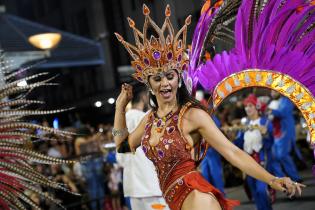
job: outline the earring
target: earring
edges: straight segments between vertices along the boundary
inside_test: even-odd
[[[149,91],[152,95],[156,95],[155,94],[151,88],[150,87]]]
[[[182,80],[180,78],[178,86],[180,89],[182,85]]]

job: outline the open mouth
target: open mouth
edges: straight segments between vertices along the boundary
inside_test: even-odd
[[[172,93],[171,89],[164,89],[160,91],[160,94],[165,98],[167,98],[171,96],[171,91]]]

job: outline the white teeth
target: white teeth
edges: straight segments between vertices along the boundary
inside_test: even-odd
[[[161,90],[161,92],[170,92],[172,90]]]

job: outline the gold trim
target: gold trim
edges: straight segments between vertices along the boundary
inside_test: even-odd
[[[245,88],[252,87],[262,87],[271,89],[279,92],[283,95],[289,98],[298,108],[301,112],[307,123],[311,136],[311,143],[314,144],[315,142],[315,99],[311,92],[302,84],[288,75],[281,73],[269,70],[255,69],[248,69],[233,74],[223,79],[215,88],[213,92],[213,107],[215,108],[219,106],[225,98],[235,92]],[[225,88],[228,87],[228,90]]]

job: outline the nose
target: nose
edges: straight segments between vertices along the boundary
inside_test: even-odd
[[[161,82],[161,86],[163,87],[168,85],[168,79],[166,77],[162,77]]]

